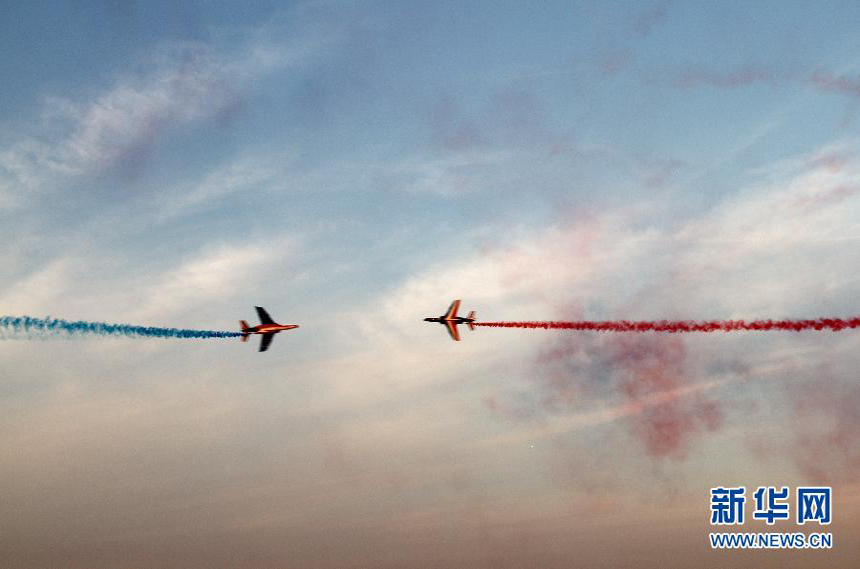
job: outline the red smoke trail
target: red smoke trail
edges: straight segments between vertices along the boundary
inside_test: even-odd
[[[846,329],[860,328],[860,316],[847,319],[833,318],[823,318],[808,320],[757,320],[748,322],[744,320],[673,321],[662,320],[656,321],[629,321],[625,320],[603,321],[552,321],[496,322],[474,322],[475,326],[507,328],[583,330],[584,331],[615,332],[667,332],[671,333],[757,331],[784,330],[782,331],[825,330],[840,331]]]

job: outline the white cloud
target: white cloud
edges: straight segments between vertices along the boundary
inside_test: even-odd
[[[0,299],[0,313],[6,314],[42,316],[49,314],[61,318],[149,324],[170,323],[208,306],[207,313],[217,313],[218,308],[230,303],[236,294],[271,275],[272,271],[286,262],[296,253],[296,241],[288,235],[267,236],[265,243],[251,241],[239,244],[224,244],[207,246],[190,256],[168,260],[157,269],[151,268],[143,275],[121,258],[112,259],[105,251],[93,250],[86,255],[70,256],[57,259],[14,283]]]
[[[678,273],[689,289],[688,295],[737,316],[743,314],[761,316],[802,316],[811,303],[825,303],[837,310],[850,297],[857,285],[852,269],[860,263],[860,163],[856,154],[850,153],[851,144],[846,143],[776,165],[763,181],[738,193],[706,215],[686,223],[671,239],[681,247],[675,263]]]
[[[145,295],[146,300],[136,311],[143,318],[192,310],[214,302],[222,302],[237,292],[263,279],[268,269],[274,261],[283,262],[293,248],[288,240],[273,240],[265,246],[254,244],[239,246],[222,246],[212,251],[204,252],[165,273],[147,288]]]
[[[235,193],[250,192],[256,195],[270,187],[280,174],[284,174],[285,164],[290,160],[285,156],[262,157],[249,154],[241,157],[205,175],[203,179],[195,183],[183,186],[161,196],[162,203],[159,219],[164,222],[176,216],[206,207],[213,207],[220,199]]]
[[[56,97],[46,98],[41,127],[0,150],[0,206],[19,205],[35,192],[52,190],[69,177],[95,175],[146,150],[170,129],[205,119],[227,111],[262,77],[296,63],[308,54],[315,44],[288,46],[264,42],[258,39],[226,57],[202,45],[183,44],[164,47],[157,53],[152,70],[141,75],[120,77],[110,88],[86,101],[78,102]]]
[[[405,187],[406,191],[417,193],[430,193],[448,197],[474,190],[482,189],[492,185],[492,180],[487,178],[497,171],[513,158],[511,152],[489,151],[468,151],[437,159],[408,160],[396,167],[396,175],[401,176],[410,181]]]
[[[52,308],[58,306],[57,301],[68,285],[72,263],[70,259],[58,259],[49,263],[28,275],[10,284],[0,297],[0,314],[7,315],[44,315],[52,312]]]

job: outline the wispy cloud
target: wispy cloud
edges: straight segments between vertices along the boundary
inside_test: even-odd
[[[824,91],[833,92],[855,97],[860,97],[860,74],[850,75],[838,75],[831,72],[823,71],[816,71],[811,75],[810,79],[813,85]]]
[[[255,196],[268,189],[279,176],[285,177],[290,161],[288,156],[266,156],[259,153],[249,153],[223,165],[204,175],[202,179],[179,185],[160,195],[161,206],[156,216],[159,221],[168,221],[178,216],[204,209],[211,209],[219,207],[224,199],[234,194],[244,193],[249,196]]]
[[[55,190],[67,182],[102,173],[116,167],[134,170],[158,142],[174,129],[231,112],[262,77],[296,64],[312,52],[316,42],[285,44],[273,42],[256,37],[229,54],[221,54],[205,44],[180,43],[160,47],[146,72],[119,77],[108,89],[88,100],[78,101],[49,96],[45,101],[42,122],[38,127],[0,150],[0,195],[8,206],[38,192]]]
[[[759,85],[775,87],[790,85],[802,85],[820,92],[836,94],[851,98],[860,97],[860,75],[836,72],[832,70],[822,69],[815,70],[789,67],[784,66],[780,68],[768,65],[747,64],[733,69],[720,70],[704,65],[691,65],[675,73],[674,86],[681,88],[689,88],[708,87],[720,89],[733,89]]]
[[[290,259],[296,252],[296,241],[289,235],[270,236],[263,242],[251,240],[236,244],[211,244],[191,253],[183,253],[164,260],[142,273],[138,267],[120,259],[114,259],[106,267],[104,261],[110,257],[103,251],[95,249],[86,254],[70,255],[55,260],[14,282],[7,293],[0,297],[0,313],[12,315],[52,316],[69,320],[100,320],[114,322],[120,321],[143,325],[200,326],[199,318],[194,318],[189,324],[180,320],[199,313],[204,306],[210,314],[216,312],[215,308],[230,305],[236,295],[253,283],[265,278],[276,268]]]
[[[268,266],[276,260],[282,262],[294,250],[287,239],[269,239],[265,244],[251,243],[240,245],[224,245],[211,250],[203,251],[166,272],[150,283],[144,296],[145,300],[135,312],[140,312],[140,318],[177,313],[187,313],[205,305],[224,301],[263,276]]]

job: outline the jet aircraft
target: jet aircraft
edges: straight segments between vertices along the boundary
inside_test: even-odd
[[[431,322],[437,322],[445,325],[453,341],[459,341],[460,339],[457,328],[458,324],[467,324],[470,330],[474,330],[474,322],[476,318],[476,311],[471,311],[467,317],[458,317],[457,313],[461,301],[458,299],[452,302],[446,314],[436,317],[429,317],[424,319],[424,321]]]
[[[261,324],[250,328],[245,320],[240,320],[242,336],[242,341],[246,342],[250,334],[262,334],[260,345],[258,351],[263,352],[267,350],[271,343],[274,335],[284,330],[288,330],[300,327],[294,324],[282,325],[275,322],[266,311],[263,307],[255,306],[256,310],[260,320]]]

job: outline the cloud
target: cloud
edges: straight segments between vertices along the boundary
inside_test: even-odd
[[[263,153],[248,153],[205,174],[202,179],[179,185],[161,195],[160,211],[155,215],[159,221],[166,222],[176,217],[202,210],[213,209],[223,205],[222,201],[233,194],[252,193],[258,195],[278,179],[287,176],[285,163],[289,165],[289,156],[267,156]]]
[[[784,161],[761,173],[758,182],[724,201],[708,214],[684,224],[673,237],[680,243],[696,244],[678,252],[675,258],[678,279],[691,289],[696,289],[699,298],[735,315],[776,313],[792,316],[807,313],[804,308],[815,296],[820,299],[818,311],[825,306],[844,307],[851,293],[851,277],[842,269],[857,261],[852,245],[860,236],[854,220],[860,211],[857,193],[849,190],[860,182],[860,167],[856,155],[844,152],[853,145],[849,142],[832,146],[806,156]],[[831,160],[821,158],[842,152],[846,160],[836,168]],[[827,290],[831,299],[828,303],[820,295],[820,290]]]
[[[67,285],[73,265],[72,259],[63,258],[53,260],[14,282],[0,297],[0,312],[4,315],[48,315],[58,304],[58,300]]]
[[[436,194],[449,197],[467,193],[480,191],[487,188],[492,183],[487,176],[493,176],[492,172],[500,170],[511,157],[510,153],[501,151],[478,151],[460,151],[454,155],[440,158],[410,159],[402,161],[397,167],[395,178],[404,180],[403,189],[408,192]],[[384,168],[386,174],[390,174],[390,168]]]
[[[794,457],[801,472],[808,479],[823,483],[841,482],[845,480],[852,480],[860,464],[860,441],[857,436],[860,431],[860,388],[854,383],[853,373],[834,374],[829,366],[823,366],[823,372],[816,382],[799,385],[789,393],[789,403],[792,407],[791,426],[792,438],[787,452]]]
[[[113,259],[104,251],[92,249],[85,254],[70,255],[51,261],[13,284],[8,292],[0,298],[0,312],[6,315],[52,316],[69,320],[93,320],[148,325],[160,324],[173,326],[192,327],[187,319],[207,306],[207,313],[214,313],[232,302],[234,296],[252,283],[266,278],[277,267],[291,258],[296,252],[296,241],[288,235],[268,236],[263,243],[251,240],[240,244],[208,244],[192,254],[179,255],[147,267],[145,271],[125,259]]]
[[[252,244],[235,246],[225,245],[206,251],[170,270],[154,281],[148,292],[149,299],[137,309],[142,318],[147,314],[170,314],[176,312],[186,312],[215,301],[222,301],[261,278],[267,267],[277,260],[282,262],[292,249],[288,241],[269,240],[266,245]]]
[[[157,50],[146,71],[122,76],[103,92],[81,102],[55,97],[45,99],[41,126],[0,150],[0,195],[7,207],[45,191],[55,191],[61,186],[117,168],[133,174],[157,144],[176,128],[225,115],[237,107],[246,94],[262,77],[295,64],[305,58],[317,43],[287,45],[269,42],[257,37],[226,56],[203,44],[183,43],[166,45]]]
[[[854,76],[838,75],[825,71],[816,71],[811,75],[810,80],[816,87],[824,91],[837,93],[855,97],[860,97],[860,75]]]
[[[833,93],[851,98],[860,97],[860,78],[823,69],[813,71],[799,68],[778,68],[768,65],[749,64],[726,70],[719,70],[703,65],[691,65],[676,73],[673,83],[676,87],[683,89],[705,87],[724,89],[733,89],[759,85],[767,85],[773,87],[789,85],[804,85],[822,93]]]

